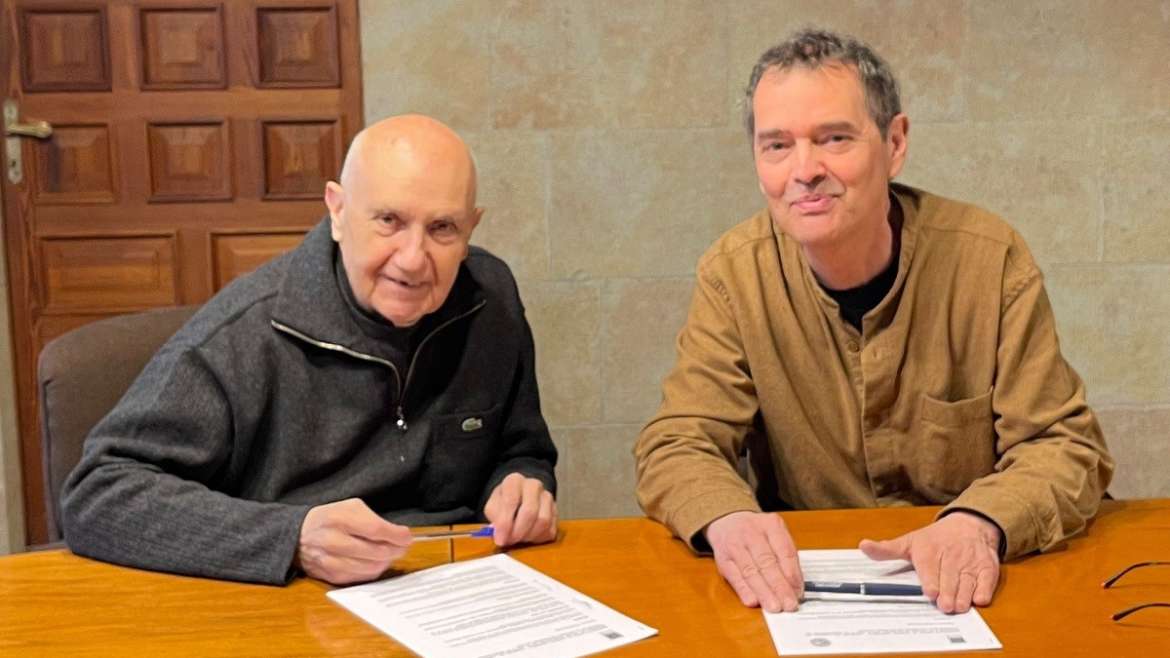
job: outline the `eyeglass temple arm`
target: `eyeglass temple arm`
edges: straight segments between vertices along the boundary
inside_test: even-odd
[[[1138,568],[1148,566],[1170,566],[1170,562],[1164,561],[1148,561],[1146,562],[1136,563],[1125,568],[1121,571],[1107,580],[1102,584],[1103,588],[1109,588],[1125,575],[1131,571]]]
[[[1148,603],[1139,605],[1123,610],[1112,615],[1112,621],[1119,621],[1132,614],[1138,611],[1146,608],[1161,607],[1170,608],[1170,603],[1162,603]]]

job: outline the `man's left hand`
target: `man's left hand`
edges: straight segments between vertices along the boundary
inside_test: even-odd
[[[990,604],[997,584],[1000,566],[998,552],[1001,532],[995,524],[979,516],[957,510],[927,526],[890,540],[882,541],[862,540],[859,547],[869,558],[876,560],[905,559],[912,563],[921,581],[924,595],[933,600],[941,611],[948,614],[966,612],[972,605],[985,606]]]
[[[511,473],[493,491],[484,507],[484,515],[493,527],[493,538],[497,546],[503,547],[519,543],[541,543],[555,540],[557,533],[557,515],[555,499],[539,479],[526,477],[518,473]]]

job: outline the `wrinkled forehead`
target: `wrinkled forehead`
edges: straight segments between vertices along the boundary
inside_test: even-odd
[[[796,65],[784,68],[775,67],[767,70],[761,77],[753,98],[753,106],[757,131],[763,128],[761,124],[773,120],[851,120],[864,121],[867,114],[865,95],[856,67],[847,63],[834,61],[817,66]]]
[[[398,142],[366,145],[343,183],[346,189],[370,201],[381,200],[392,202],[396,198],[418,202],[425,199],[427,207],[441,208],[450,213],[468,211],[474,207],[476,191],[474,165],[465,149],[426,149],[410,143]]]

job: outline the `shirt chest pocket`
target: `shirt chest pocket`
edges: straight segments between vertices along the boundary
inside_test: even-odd
[[[913,481],[915,489],[933,503],[945,503],[954,499],[975,480],[992,472],[996,460],[992,405],[992,390],[979,396],[955,401],[946,401],[922,395],[910,442],[911,452],[903,457]]]
[[[502,404],[487,410],[437,415],[433,421],[420,477],[420,493],[423,508],[428,511],[443,511],[464,506],[478,513],[477,507],[485,485],[498,459],[499,448],[498,441]]]

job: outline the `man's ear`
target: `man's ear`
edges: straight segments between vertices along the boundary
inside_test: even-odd
[[[890,167],[888,175],[888,180],[893,180],[900,172],[905,162],[908,150],[908,143],[909,123],[908,118],[904,113],[900,113],[891,120],[887,132],[886,146],[889,150],[890,160]]]
[[[484,207],[475,207],[468,217],[469,225],[467,236],[467,241],[464,242],[464,254],[463,259],[466,259],[470,251],[470,239],[473,232],[478,225],[484,213]]]
[[[342,224],[343,224],[344,196],[344,191],[340,184],[332,181],[326,182],[324,200],[330,214],[331,234],[334,241],[340,241]]]

